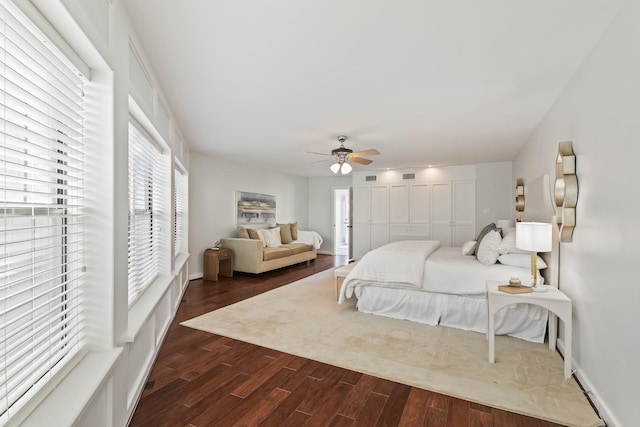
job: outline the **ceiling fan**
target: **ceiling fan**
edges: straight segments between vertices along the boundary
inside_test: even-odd
[[[371,149],[354,152],[354,151],[344,146],[344,142],[349,138],[344,135],[337,136],[337,138],[340,143],[340,147],[332,150],[330,154],[311,152],[307,153],[331,156],[337,161],[330,168],[335,175],[339,172],[343,174],[348,174],[352,169],[348,162],[359,163],[359,164],[368,165],[374,161],[362,157],[364,156],[379,155],[379,151],[375,149]]]

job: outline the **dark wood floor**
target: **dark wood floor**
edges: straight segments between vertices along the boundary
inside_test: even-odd
[[[191,281],[161,348],[130,426],[307,426],[442,426],[547,427],[555,424],[484,406],[250,344],[180,326],[180,322],[292,282],[304,277],[345,263],[345,258],[322,255],[309,265],[303,264],[256,276],[236,273],[233,278],[222,278],[217,282]]]

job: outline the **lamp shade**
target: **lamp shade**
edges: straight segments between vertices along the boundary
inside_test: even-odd
[[[334,163],[330,168],[331,171],[335,174],[337,174],[340,169],[340,164],[338,163]]]
[[[347,163],[346,162],[342,164],[341,173],[343,174],[347,174],[351,172],[352,171],[352,167]]]
[[[523,250],[535,252],[548,252],[552,250],[552,223],[524,222],[520,222],[516,224],[516,247]]]

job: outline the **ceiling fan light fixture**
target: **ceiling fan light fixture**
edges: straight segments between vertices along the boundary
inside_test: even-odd
[[[343,175],[346,174],[350,173],[352,171],[352,167],[347,163],[346,162],[342,164],[341,172]]]
[[[340,163],[336,163],[330,166],[330,170],[335,174],[337,174],[341,167]]]

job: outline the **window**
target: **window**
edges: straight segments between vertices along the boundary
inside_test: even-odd
[[[128,243],[128,299],[130,307],[159,274],[162,249],[162,235],[163,213],[162,204],[165,182],[162,171],[162,153],[151,137],[136,122],[129,122],[129,190]]]
[[[80,300],[84,289],[83,229],[84,129],[83,92],[84,78],[27,19],[9,4],[2,2],[0,6],[0,313],[0,424],[4,424],[61,369],[73,360],[83,347],[83,320]]]
[[[174,216],[174,252],[176,256],[179,254],[187,252],[186,244],[187,240],[187,224],[188,218],[186,202],[187,204],[187,176],[179,166],[174,169],[174,205],[175,209]]]

